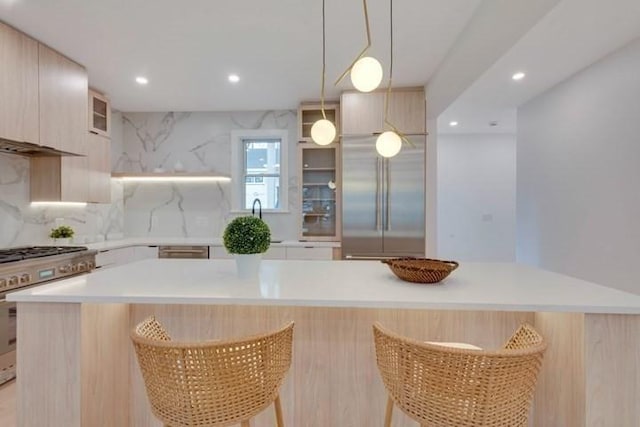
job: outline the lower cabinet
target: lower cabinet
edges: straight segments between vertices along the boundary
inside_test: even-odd
[[[132,246],[130,247],[126,247],[101,251],[96,254],[96,268],[109,268],[145,259],[157,258],[158,252],[158,248],[155,246]]]
[[[306,246],[304,247],[286,247],[287,255],[287,259],[308,260],[331,260],[333,255],[332,247],[318,247]]]
[[[272,246],[263,254],[262,259],[273,260],[283,259],[298,260],[329,260],[333,259],[333,247],[317,247],[307,246],[303,247],[291,246]],[[232,259],[233,255],[228,253],[223,246],[210,246],[210,259]]]

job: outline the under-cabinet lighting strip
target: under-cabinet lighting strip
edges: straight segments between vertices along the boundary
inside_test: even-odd
[[[37,207],[38,206],[50,206],[71,207],[84,207],[88,204],[85,202],[74,202],[54,201],[33,201],[32,203],[31,201],[31,206]]]
[[[198,177],[192,176],[184,176],[162,177],[156,177],[148,176],[144,177],[140,176],[123,176],[115,178],[125,181],[134,182],[230,182],[232,178],[221,176]]]

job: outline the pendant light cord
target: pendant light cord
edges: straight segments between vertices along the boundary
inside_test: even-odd
[[[384,124],[390,128],[394,132],[405,142],[412,147],[416,146],[406,137],[407,136],[388,120],[388,112],[389,100],[391,96],[392,88],[393,66],[394,51],[393,38],[393,0],[389,0],[390,8],[389,14],[390,18],[390,58],[389,77],[387,90],[385,98],[384,113]]]
[[[367,4],[367,0],[363,0],[363,10],[365,23],[367,44],[357,56],[350,65],[338,78],[333,85],[338,85],[346,76],[352,69],[357,61],[363,57],[371,46],[371,35],[369,21],[368,9]]]
[[[323,119],[326,119],[324,100],[325,100],[325,86],[326,64],[326,48],[325,25],[325,0],[322,0],[322,73],[321,96],[321,110]]]
[[[385,102],[384,119],[385,123],[391,125],[388,121],[388,106],[389,100],[391,93],[392,82],[393,72],[393,0],[390,0],[390,10],[389,14],[390,18],[390,58],[389,77],[387,91],[385,98]]]

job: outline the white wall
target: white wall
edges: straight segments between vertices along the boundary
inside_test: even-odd
[[[516,143],[514,134],[448,134],[440,133],[438,137],[438,222],[438,258],[462,261],[515,261],[515,227]]]
[[[517,182],[518,260],[609,286],[640,293],[640,39],[621,49],[522,106],[518,113]]]

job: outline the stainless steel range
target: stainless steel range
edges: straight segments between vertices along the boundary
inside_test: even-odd
[[[39,285],[44,283],[71,276],[89,272],[95,268],[95,251],[79,246],[38,246],[0,249],[0,384],[10,380],[15,377],[16,354],[16,340],[17,312],[15,303],[6,302],[6,295],[12,291]]]

